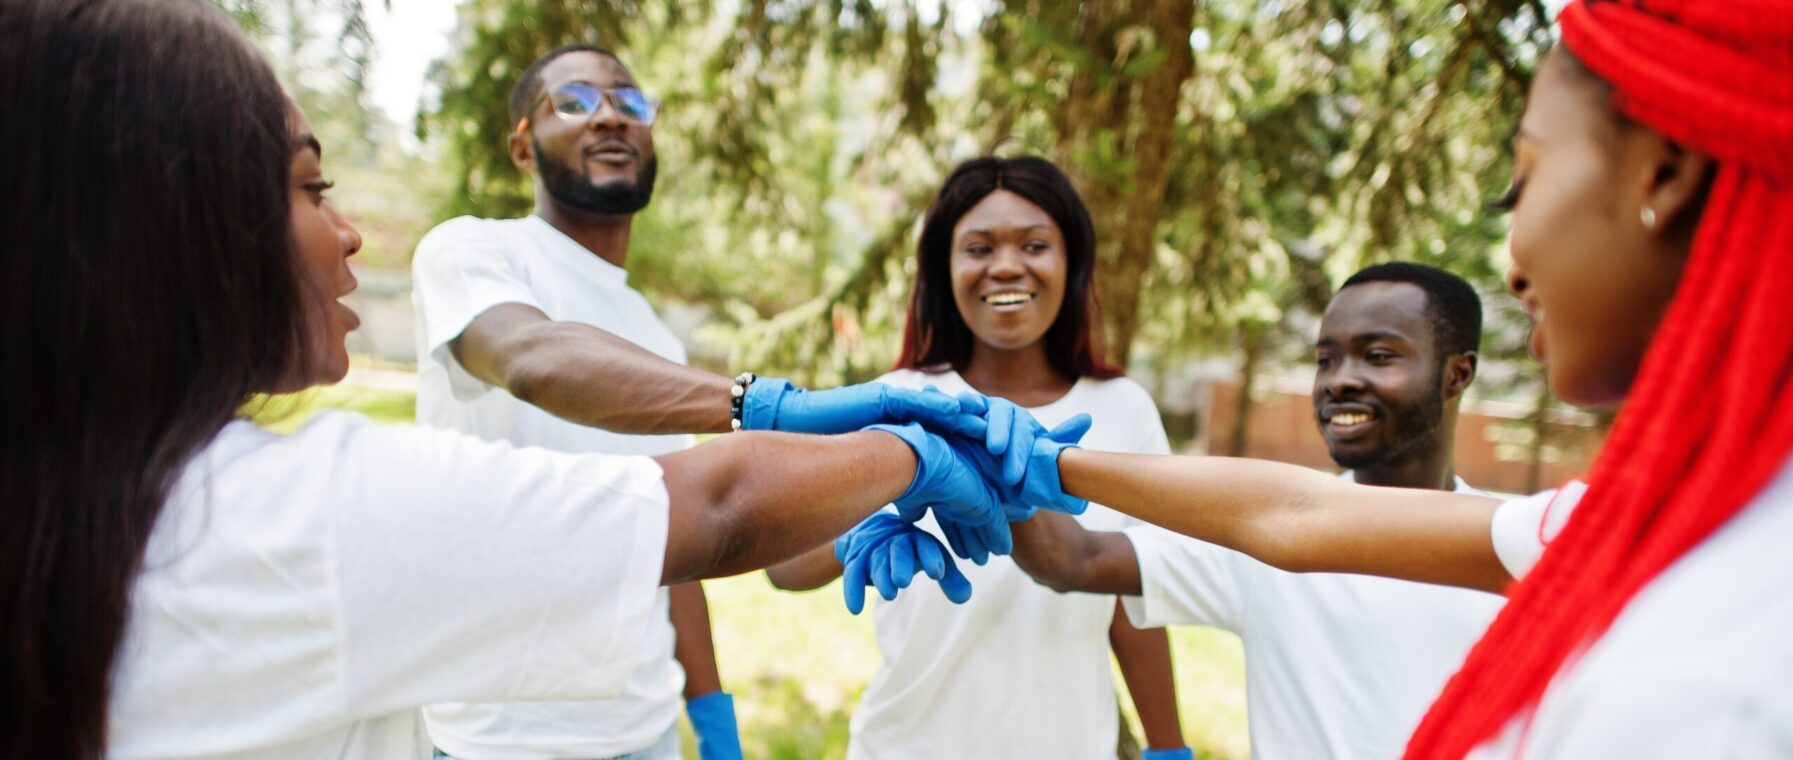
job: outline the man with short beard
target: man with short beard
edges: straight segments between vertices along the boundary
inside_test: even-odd
[[[625,264],[633,215],[650,202],[657,164],[651,130],[659,107],[611,52],[588,45],[569,45],[547,52],[523,73],[511,95],[509,151],[515,165],[534,176],[535,213],[520,219],[457,218],[437,226],[418,245],[413,264],[419,367],[417,422],[467,432],[487,439],[565,451],[654,456],[688,448],[692,433],[728,430],[728,380],[684,368],[685,349],[639,292],[629,286]],[[620,758],[658,760],[681,757],[677,725],[681,691],[705,760],[741,758],[732,698],[720,689],[703,589],[693,582],[659,591],[635,671],[622,695],[579,703],[441,704],[425,710],[432,741],[445,756],[473,760],[523,758]],[[442,556],[441,562],[479,562],[482,546],[467,546]],[[560,673],[516,673],[518,680],[571,677]],[[540,646],[563,647],[548,637]]]
[[[1502,598],[1485,593],[1360,575],[1284,572],[1235,552],[1149,525],[1118,532],[1091,532],[1061,515],[1041,514],[1013,526],[1015,561],[1036,580],[1056,590],[1119,594],[1134,626],[1209,625],[1234,631],[1244,642],[1252,755],[1260,760],[1398,757],[1425,710],[1502,605]],[[1312,396],[1320,432],[1345,478],[1361,484],[1473,492],[1453,471],[1452,441],[1462,395],[1475,376],[1482,315],[1479,297],[1465,281],[1441,270],[1404,262],[1369,266],[1348,279],[1328,306],[1315,345],[1316,373]]]

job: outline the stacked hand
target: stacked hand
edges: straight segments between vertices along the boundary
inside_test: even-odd
[[[878,512],[835,542],[835,556],[844,565],[843,578],[846,605],[853,614],[858,614],[864,607],[866,585],[874,586],[886,601],[894,600],[899,590],[908,587],[919,570],[936,580],[950,601],[961,603],[969,599],[972,590],[969,582],[947,555],[937,538],[894,513]]]
[[[1006,400],[967,392],[958,396],[961,412],[952,425],[962,439],[968,436],[974,443],[980,438],[990,457],[1000,459],[1000,472],[995,474],[1007,507],[1012,509],[1010,520],[1026,520],[1037,507],[1074,515],[1081,514],[1087,507],[1087,501],[1064,493],[1059,484],[1057,459],[1062,449],[1076,445],[1092,425],[1089,414],[1077,414],[1049,431],[1025,410]]]
[[[887,601],[910,584],[918,570],[938,580],[950,600],[960,604],[970,596],[970,585],[932,535],[912,525],[930,509],[954,554],[982,565],[991,554],[1006,554],[1013,548],[1008,522],[1028,519],[1038,507],[1079,515],[1088,502],[1065,494],[1059,487],[1057,457],[1064,448],[1075,445],[1090,428],[1089,415],[1078,415],[1049,431],[1020,406],[968,392],[955,401],[956,413],[945,417],[932,406],[935,398],[947,398],[929,389],[922,392],[930,406],[921,424],[870,426],[901,437],[917,455],[917,473],[909,488],[894,503],[896,514],[881,513],[864,521],[836,542],[836,557],[846,566],[843,577],[848,608],[856,613],[863,608],[866,585],[875,586]],[[913,410],[919,403],[904,401]]]

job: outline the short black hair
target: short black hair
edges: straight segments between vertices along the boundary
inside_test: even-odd
[[[1410,262],[1388,262],[1373,265],[1359,271],[1344,282],[1340,290],[1359,284],[1375,282],[1395,282],[1415,285],[1426,293],[1437,346],[1446,354],[1458,354],[1479,350],[1483,316],[1481,300],[1473,287],[1461,277],[1442,269]]]
[[[612,51],[595,45],[584,43],[571,43],[554,48],[540,56],[525,69],[512,91],[509,100],[510,122],[513,127],[522,120],[540,95],[542,88],[541,72],[549,64],[560,57],[574,52],[591,52],[610,58],[621,64],[620,60]]]

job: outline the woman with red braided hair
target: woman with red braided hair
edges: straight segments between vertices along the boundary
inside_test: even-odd
[[[1293,571],[1357,572],[1506,592],[1509,601],[1409,741],[1409,758],[1793,758],[1793,499],[1793,35],[1793,0],[1575,0],[1560,15],[1563,45],[1541,65],[1517,136],[1509,285],[1536,320],[1531,346],[1563,399],[1589,406],[1625,404],[1585,483],[1505,504],[1452,494],[1354,486],[1292,466],[1238,459],[1128,456],[1035,443],[1032,461],[1056,462],[1064,491]]]

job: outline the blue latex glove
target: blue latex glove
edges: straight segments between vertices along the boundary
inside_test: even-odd
[[[866,585],[874,586],[886,601],[894,600],[900,590],[909,587],[918,571],[936,580],[949,600],[961,604],[971,596],[971,584],[947,555],[937,538],[890,512],[880,512],[871,516],[837,540],[835,546],[836,557],[844,564],[843,587],[846,605],[851,613],[858,614],[863,610]]]
[[[1013,548],[1001,499],[991,483],[986,481],[976,464],[938,435],[929,434],[919,424],[905,425],[873,425],[865,429],[882,431],[896,436],[908,444],[917,457],[916,473],[907,489],[892,503],[906,522],[915,522],[931,507],[941,524],[952,521],[968,527],[987,528],[984,537],[990,553],[1006,554]]]
[[[700,760],[742,760],[743,756],[732,695],[725,692],[717,691],[686,702],[686,710],[697,738]]]
[[[1012,538],[1006,520],[994,524],[968,525],[936,514],[936,520],[954,554],[981,566],[986,565],[991,554],[1005,554],[1012,549]]]
[[[818,391],[810,391],[794,387],[785,379],[759,378],[750,384],[743,399],[742,428],[749,430],[771,430],[801,433],[834,434],[857,431],[871,425],[918,422],[940,432],[959,422],[960,406],[953,398],[931,388],[918,391],[893,387],[879,383],[868,383]]]
[[[1163,749],[1144,749],[1141,760],[1194,760],[1193,751],[1187,747],[1178,747]]]
[[[956,428],[982,440],[989,455],[1001,458],[1002,467],[999,475],[1004,503],[1022,506],[1024,513],[1010,519],[1024,519],[1031,514],[1031,508],[1045,508],[1074,515],[1081,514],[1087,507],[1088,501],[1063,493],[1058,477],[1057,458],[1062,449],[1077,444],[1093,423],[1088,414],[1077,414],[1049,431],[1025,410],[1001,398],[992,398],[973,393],[963,393],[958,397],[962,413]]]

